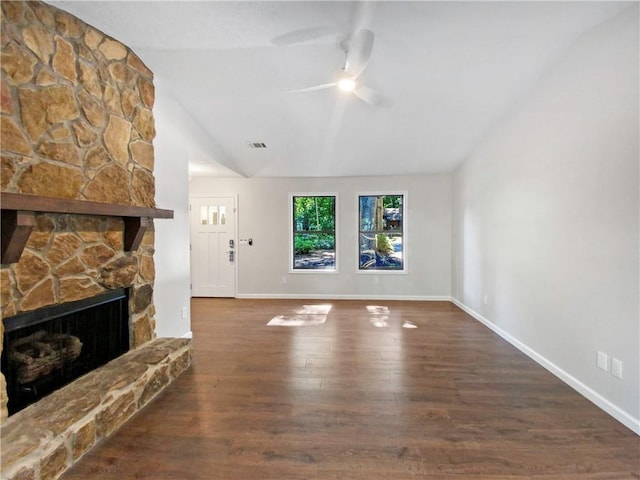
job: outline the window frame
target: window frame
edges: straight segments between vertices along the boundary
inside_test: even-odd
[[[372,191],[356,192],[355,199],[356,233],[355,237],[356,243],[356,252],[355,265],[356,273],[367,275],[403,275],[409,273],[408,252],[408,234],[409,230],[408,225],[408,192],[405,190],[379,190],[377,191]],[[381,269],[377,268],[361,269],[360,264],[360,197],[365,196],[402,196],[402,228],[401,232],[402,238],[402,269]]]
[[[339,273],[338,238],[338,210],[339,200],[337,192],[289,192],[289,213],[288,217],[289,225],[288,229],[289,231],[289,260],[288,273],[295,274],[334,274]],[[295,260],[295,246],[294,241],[296,232],[294,229],[294,197],[334,197],[334,228],[333,232],[334,238],[334,268],[330,269],[311,269],[295,268],[294,264]]]

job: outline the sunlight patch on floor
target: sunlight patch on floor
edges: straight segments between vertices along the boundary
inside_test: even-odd
[[[370,322],[374,327],[379,328],[385,328],[389,326],[387,321],[389,317],[383,316],[378,316],[380,317],[370,318]]]
[[[389,308],[386,306],[369,305],[366,308],[369,313],[373,315],[388,315],[390,312]]]
[[[374,305],[370,305],[365,307],[369,314],[369,321],[371,325],[377,328],[389,328],[389,321],[390,309],[386,306]],[[414,329],[419,328],[412,322],[404,321],[401,328],[410,329]]]
[[[369,305],[366,308],[370,315],[369,317],[369,321],[371,325],[377,328],[386,328],[390,325],[388,324],[390,309],[386,306]]]
[[[325,323],[332,306],[331,304],[320,304],[318,305],[303,305],[302,308],[295,310],[295,315],[279,315],[272,318],[267,324],[267,326],[284,326],[288,327],[321,325]]]
[[[332,304],[319,304],[317,305],[303,305],[301,309],[295,311],[295,313],[299,315],[328,315],[332,307]]]

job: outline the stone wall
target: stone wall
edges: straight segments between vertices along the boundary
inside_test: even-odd
[[[1,58],[0,97],[0,136],[1,158],[0,187],[3,191],[149,207],[155,206],[152,141],[155,135],[153,116],[154,90],[152,73],[130,49],[67,13],[41,2],[2,1],[0,25]],[[123,252],[123,222],[118,218],[47,214],[40,214],[20,261],[0,268],[0,308],[3,317],[53,304],[86,298],[111,288],[131,287],[131,347],[137,347],[154,338],[155,325],[152,298],[154,275],[154,235],[152,225],[137,252]],[[4,378],[0,378],[1,405],[0,417],[6,417],[6,398]]]

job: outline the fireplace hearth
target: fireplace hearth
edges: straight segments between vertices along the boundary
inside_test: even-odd
[[[102,293],[91,298],[50,306],[3,319],[5,328],[1,364],[7,382],[8,406],[9,416],[17,412],[70,382],[118,357],[129,350],[129,314],[127,289],[122,288]]]

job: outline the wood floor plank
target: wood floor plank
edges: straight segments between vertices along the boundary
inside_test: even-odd
[[[397,302],[206,299],[192,299],[192,319],[195,354],[193,367],[113,436],[86,455],[63,479],[245,480],[323,479],[538,480],[628,480],[640,478],[640,438],[449,302]],[[266,326],[278,314],[290,319],[310,305],[331,303],[331,309],[323,323],[298,327]]]

